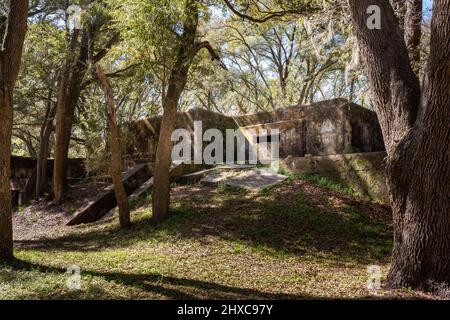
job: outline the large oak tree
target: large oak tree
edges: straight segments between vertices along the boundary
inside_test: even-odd
[[[407,287],[429,291],[448,293],[450,282],[450,0],[434,0],[431,34],[430,49],[424,82],[422,87],[416,74],[420,51],[422,0],[409,0],[405,2],[396,0],[348,0],[354,28],[363,59],[364,67],[369,80],[375,107],[381,125],[388,154],[387,165],[387,181],[394,220],[394,247],[391,267],[386,284],[392,288]],[[368,20],[373,17],[373,5],[380,9],[381,29],[369,28]],[[238,16],[256,22],[265,22],[267,19],[253,18],[239,12],[229,0],[223,1]],[[285,10],[276,14],[293,14]]]
[[[435,0],[431,28],[430,53],[424,83],[421,87],[412,67],[412,62],[418,58],[415,49],[410,58],[407,47],[416,48],[418,41],[417,29],[405,32],[406,43],[393,9],[388,0],[349,0],[353,23],[364,60],[364,64],[373,94],[373,100],[383,132],[388,153],[387,166],[387,179],[394,218],[394,248],[391,267],[387,281],[389,288],[408,287],[430,291],[439,291],[450,284],[450,2],[446,0]],[[369,29],[367,25],[368,14],[367,10],[370,5],[377,5],[381,10],[381,29]],[[412,25],[418,25],[413,20]]]

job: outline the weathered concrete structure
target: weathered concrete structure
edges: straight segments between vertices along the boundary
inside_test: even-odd
[[[268,112],[264,112],[235,118],[242,131],[256,131],[258,135],[264,135],[264,129],[278,129],[280,133],[280,157],[284,158],[289,156],[300,157],[307,155],[318,156],[364,152],[385,151],[381,130],[375,113],[358,105],[351,103],[344,99],[334,99],[309,105],[295,106]]]
[[[251,132],[256,134],[254,142],[271,140],[271,136],[267,137],[268,130],[277,129],[280,133],[280,157],[284,158],[289,156],[300,157],[307,155],[317,156],[366,152],[385,151],[381,130],[375,113],[358,105],[351,103],[344,99],[335,99],[306,105],[296,106],[232,118],[224,115],[201,109],[196,109],[183,113],[178,113],[176,127],[186,129],[194,135],[194,121],[202,121],[203,127],[203,133],[210,128],[220,129],[224,136],[227,129],[240,129],[247,138]],[[133,122],[127,127],[126,140],[126,155],[135,162],[154,162],[162,116],[158,116]],[[246,150],[252,141],[247,141]]]
[[[227,129],[240,130],[248,140],[244,139],[246,155],[252,145],[273,141],[273,137],[268,130],[277,129],[279,133],[280,145],[280,158],[285,159],[282,164],[283,169],[296,173],[322,174],[348,184],[362,194],[378,199],[384,198],[383,159],[382,153],[373,153],[379,151],[385,151],[380,127],[375,113],[343,99],[337,99],[308,105],[296,106],[234,118],[202,109],[197,109],[178,113],[175,128],[188,130],[193,142],[196,128],[194,122],[201,121],[201,137],[209,129],[218,129],[226,137]],[[128,195],[151,187],[152,165],[155,158],[162,118],[158,116],[130,123],[122,132],[125,160],[129,170],[123,175]],[[37,160],[17,157],[12,159],[12,167],[11,186],[14,204],[20,204],[25,190],[33,187],[33,176]],[[95,200],[78,210],[69,225],[96,221],[116,205],[113,186],[98,196]],[[86,176],[82,160],[74,159],[69,164],[69,177],[78,179]],[[195,164],[186,166],[177,166],[172,173],[172,177],[181,177],[196,170]],[[49,160],[47,174],[50,182],[53,161]],[[210,143],[202,141],[203,149]],[[234,146],[235,161],[238,146]],[[223,146],[226,155],[226,141]]]
[[[161,116],[157,116],[136,121],[129,124],[124,133],[125,140],[123,145],[125,146],[127,158],[134,162],[154,162],[155,158],[162,118]],[[193,136],[194,132],[194,121],[202,121],[202,129],[203,133],[209,129],[219,129],[225,135],[227,129],[238,129],[237,123],[230,117],[202,109],[194,109],[186,112],[178,112],[177,115],[175,129],[187,129]]]
[[[319,174],[341,183],[363,196],[383,202],[387,201],[387,196],[384,175],[384,143],[376,113],[343,99],[335,99],[306,105],[296,106],[232,118],[224,115],[205,110],[197,109],[182,113],[178,113],[176,127],[187,129],[192,136],[194,135],[194,121],[202,121],[203,133],[210,128],[220,129],[224,136],[227,129],[240,129],[247,139],[245,148],[248,155],[249,145],[274,140],[269,130],[277,129],[279,133],[280,149],[280,156],[282,160],[282,168],[293,173]],[[126,154],[133,163],[154,161],[159,132],[162,118],[160,116],[137,121],[130,124],[126,133]]]
[[[26,204],[34,190],[35,184],[37,159],[25,157],[13,156],[11,158],[11,172],[10,181],[12,197],[12,203],[13,207]],[[86,172],[84,163],[84,159],[69,159],[68,164],[68,181],[83,179],[86,175]],[[46,192],[50,192],[50,184],[52,179],[53,167],[53,159],[49,159],[47,163],[47,181]]]
[[[291,173],[307,175],[317,175],[326,177],[352,190],[357,194],[363,197],[384,203],[388,203],[388,193],[385,178],[385,160],[387,156],[387,152],[374,152],[372,153],[360,153],[337,155],[309,157],[288,157],[281,162],[281,168]]]

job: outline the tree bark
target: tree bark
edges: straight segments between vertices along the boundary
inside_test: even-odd
[[[67,187],[67,175],[69,148],[74,117],[79,98],[83,88],[83,80],[87,70],[88,60],[88,45],[89,37],[93,37],[90,33],[96,33],[100,29],[100,25],[95,25],[92,30],[83,29],[80,44],[78,44],[80,30],[75,30],[70,43],[67,53],[64,70],[61,77],[59,88],[57,107],[55,135],[55,157],[53,173],[52,193],[56,203],[61,204],[66,201]],[[93,57],[94,63],[98,62],[105,56],[112,45],[119,39],[118,34],[114,34],[108,42]]]
[[[355,80],[356,82],[355,76],[352,76],[351,79],[349,93],[349,102],[353,102],[354,98],[354,94]]]
[[[399,26],[402,32],[404,32],[405,26],[405,19],[406,11],[405,0],[391,0],[392,5],[398,19]]]
[[[121,227],[124,228],[131,225],[130,212],[127,194],[123,183],[122,174],[122,155],[119,130],[117,122],[116,107],[111,87],[108,79],[101,67],[97,66],[95,69],[95,76],[98,83],[101,87],[104,93],[106,102],[107,115],[110,138],[111,165],[110,172],[115,189],[116,198],[119,209],[119,219]]]
[[[67,165],[71,134],[75,111],[81,92],[82,83],[87,69],[88,51],[88,30],[83,30],[80,44],[78,44],[80,30],[74,30],[68,49],[63,73],[60,79],[57,106],[55,136],[55,157],[53,175],[53,196],[57,204],[61,204],[66,201],[67,185]],[[80,51],[76,54],[77,49]]]
[[[70,133],[66,132],[71,129],[73,116],[71,110],[76,107],[71,105],[73,95],[71,91],[71,79],[75,66],[76,61],[75,52],[78,40],[79,30],[74,30],[66,54],[63,70],[59,78],[56,112],[55,135],[55,155],[53,171],[52,194],[56,204],[61,204],[65,201],[67,189],[67,178],[66,174],[67,168],[68,148],[70,140]]]
[[[394,219],[394,247],[391,266],[386,285],[391,288],[406,287],[449,294],[450,281],[450,120],[450,26],[450,2],[443,0],[435,0],[432,24],[431,49],[424,86],[422,92],[412,70],[405,43],[401,37],[401,33],[393,12],[387,0],[349,0],[354,25],[365,60],[365,66],[374,96],[374,101],[388,151],[387,170],[387,180]],[[382,9],[382,30],[369,30],[366,26],[366,8],[374,3]]]
[[[171,154],[172,146],[171,137],[175,124],[176,113],[178,108],[179,100],[186,84],[190,65],[195,44],[195,39],[198,23],[198,10],[196,0],[188,0],[186,3],[184,27],[181,43],[176,62],[172,68],[171,74],[169,80],[167,92],[163,100],[163,106],[164,112],[160,131],[155,164],[153,195],[153,212],[152,223],[158,223],[166,219],[169,213],[170,201],[170,176]]]
[[[47,111],[45,121],[40,133],[40,143],[39,152],[37,160],[36,178],[35,193],[36,199],[42,196],[45,190],[45,187],[47,183],[47,165],[48,159],[50,152],[50,138],[52,133],[54,129],[54,119],[56,112],[56,107],[51,100],[52,90],[50,90],[48,98]]]
[[[387,0],[378,0],[374,1],[364,0],[359,1],[349,0],[353,22],[367,74],[373,94],[374,102],[383,132],[388,152],[399,142],[401,141],[414,124],[417,117],[420,99],[420,87],[419,82],[411,67],[407,49],[394,12]],[[367,28],[367,8],[372,5],[378,5],[381,10],[381,30],[371,30]]]
[[[2,151],[0,154],[0,235],[0,261],[6,258],[13,258],[12,219],[12,205],[11,200],[10,177],[11,138],[13,114],[12,105],[12,91],[2,73],[0,77],[1,88],[0,93],[0,148]],[[4,63],[2,62],[2,68]]]
[[[449,295],[450,275],[450,108],[450,2],[443,0],[435,0],[431,32],[431,49],[427,69],[427,74],[422,95],[422,106],[418,121],[410,134],[396,149],[389,161],[388,172],[394,210],[395,233],[394,252],[392,264],[387,283],[392,287],[406,286]]]
[[[11,142],[13,115],[13,91],[18,75],[21,61],[23,45],[27,28],[28,0],[11,0],[7,25],[4,30],[3,43],[0,53],[0,156],[0,261],[13,258],[12,208],[10,184],[10,176]]]
[[[423,0],[407,0],[406,2],[405,33],[405,41],[410,55],[411,61],[416,72],[418,72],[421,55],[422,16],[423,4]]]

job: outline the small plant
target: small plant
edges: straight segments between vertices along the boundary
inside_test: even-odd
[[[147,190],[147,191],[141,194],[137,197],[130,201],[130,207],[134,209],[138,208],[148,203],[151,203],[152,199],[152,192],[151,190]]]

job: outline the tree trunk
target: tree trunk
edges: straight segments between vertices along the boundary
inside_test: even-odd
[[[388,0],[363,0],[359,1],[349,0],[355,30],[361,52],[361,55],[373,94],[374,104],[379,118],[388,152],[399,142],[403,139],[406,134],[412,127],[416,120],[420,101],[420,87],[419,82],[411,67],[407,49],[394,12]],[[378,5],[381,10],[381,30],[371,30],[367,28],[367,8],[372,5]]]
[[[7,79],[3,79],[3,73],[0,77],[1,88],[0,93],[0,148],[3,152],[0,152],[0,233],[0,261],[6,258],[13,258],[12,218],[12,208],[10,182],[11,137],[12,129],[13,112],[12,103],[12,89],[9,85]]]
[[[177,59],[172,69],[169,81],[167,92],[163,100],[163,104],[164,112],[160,131],[155,164],[153,196],[153,215],[152,219],[153,223],[158,223],[167,218],[169,213],[170,199],[170,171],[172,146],[171,137],[175,124],[176,113],[178,108],[179,100],[186,84],[191,60],[191,56],[195,43],[198,21],[198,10],[196,0],[188,0],[185,8],[186,18],[184,25],[184,30]]]
[[[66,199],[67,189],[67,180],[68,156],[72,129],[75,111],[81,92],[82,81],[85,75],[88,57],[88,36],[87,31],[83,31],[80,46],[78,43],[79,30],[75,30],[71,38],[71,42],[68,49],[64,69],[60,78],[57,106],[55,134],[55,158],[54,162],[52,190],[55,203],[60,204],[64,203]],[[74,53],[79,46],[79,54]]]
[[[47,182],[47,165],[48,159],[50,152],[50,138],[52,133],[54,129],[54,119],[56,112],[56,106],[53,105],[51,98],[52,90],[49,93],[49,98],[47,108],[47,113],[44,125],[41,130],[40,137],[40,145],[37,163],[35,193],[36,198],[41,197],[44,193]]]
[[[65,200],[67,188],[66,181],[66,163],[68,146],[66,142],[67,132],[67,128],[72,124],[66,124],[71,122],[67,115],[70,117],[69,109],[71,108],[70,104],[69,92],[71,77],[71,72],[74,67],[74,56],[79,34],[79,30],[74,30],[74,33],[71,37],[70,43],[67,49],[63,70],[59,78],[56,112],[55,135],[55,144],[52,189],[52,196],[54,197],[56,204],[62,204]]]
[[[449,116],[450,108],[450,2],[443,0],[435,0],[432,24],[431,49],[424,88],[420,90],[417,79],[412,70],[407,50],[393,12],[387,0],[350,0],[349,2],[358,39],[365,58],[365,65],[374,95],[374,100],[388,150],[387,179],[394,218],[394,247],[391,266],[386,285],[391,288],[408,287],[448,294],[450,282],[450,125]],[[382,30],[369,30],[366,26],[366,8],[374,3],[381,8]]]
[[[420,67],[421,50],[422,20],[423,0],[406,0],[406,8],[407,8],[405,20],[406,20],[405,31],[405,39],[406,45],[408,49],[413,66],[416,72],[418,72]]]
[[[404,31],[405,25],[405,19],[406,11],[405,0],[392,0],[391,2],[394,10],[398,19],[399,26],[402,32]]]
[[[53,173],[53,179],[52,190],[54,199],[57,204],[63,203],[66,199],[67,187],[67,175],[69,148],[74,117],[79,98],[83,88],[83,80],[87,70],[88,60],[88,43],[90,35],[89,32],[99,32],[102,24],[94,25],[93,30],[83,29],[80,43],[78,43],[79,30],[74,30],[67,54],[65,65],[65,69],[61,78],[58,97],[55,134],[55,159]],[[93,58],[94,63],[99,62],[107,53],[111,47],[119,38],[116,32],[107,43],[97,52]],[[77,51],[75,55],[73,53]]]
[[[117,124],[116,107],[111,87],[108,79],[102,69],[97,66],[95,70],[95,76],[98,83],[101,87],[104,93],[106,102],[107,114],[110,137],[111,167],[110,171],[115,189],[115,194],[119,209],[119,220],[122,228],[127,227],[131,224],[129,205],[128,198],[123,182],[122,175],[122,153],[121,149],[119,129]]]
[[[15,0],[10,2],[10,7],[7,26],[3,26],[2,34],[3,44],[0,53],[0,156],[0,261],[13,258],[13,241],[12,218],[12,205],[10,185],[10,176],[11,142],[13,115],[13,92],[19,71],[21,61],[23,44],[27,28],[28,0]]]
[[[431,29],[431,49],[422,99],[423,103],[418,121],[410,134],[398,147],[389,159],[388,172],[394,215],[395,231],[394,254],[388,281],[389,286],[396,287],[406,286],[449,295],[450,289],[450,120],[450,2],[443,0],[435,0],[433,18]]]
[[[355,80],[355,76],[353,75],[352,74],[351,79],[349,93],[349,102],[353,102],[354,98],[354,94]]]

